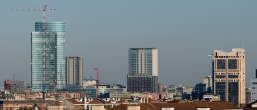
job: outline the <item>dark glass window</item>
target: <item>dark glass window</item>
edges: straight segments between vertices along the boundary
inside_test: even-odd
[[[223,59],[218,59],[217,62],[217,69],[225,69],[225,67],[226,61]]]
[[[238,75],[228,75],[229,78],[238,78]]]
[[[219,78],[225,78],[225,75],[217,75],[214,77]]]
[[[228,62],[228,68],[231,69],[237,69],[237,60],[235,59],[229,59]]]

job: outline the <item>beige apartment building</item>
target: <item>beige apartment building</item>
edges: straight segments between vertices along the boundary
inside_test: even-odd
[[[78,87],[82,86],[83,72],[83,57],[81,56],[70,56],[66,57],[66,84],[72,86],[78,86]]]
[[[212,70],[213,74],[213,90],[215,95],[220,95],[221,102],[222,101],[226,101],[230,102],[235,105],[240,105],[245,104],[245,50],[241,48],[233,48],[232,51],[228,52],[219,50],[214,50],[213,53]]]

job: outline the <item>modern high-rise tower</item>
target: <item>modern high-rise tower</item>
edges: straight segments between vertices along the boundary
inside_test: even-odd
[[[245,104],[245,50],[241,48],[233,48],[231,52],[226,52],[218,50],[214,50],[213,53],[212,71],[213,85],[213,90],[214,94],[219,95],[222,101],[228,101],[235,105],[238,105]]]
[[[128,92],[157,92],[159,91],[158,72],[158,49],[154,48],[130,48],[129,53],[129,72],[127,78],[127,82]]]
[[[65,75],[66,71],[65,66],[65,57],[64,53],[65,35],[65,23],[63,22],[36,22],[35,25],[35,31],[31,33],[31,77],[32,91],[36,92],[45,91],[51,91],[54,89],[60,89],[64,87],[66,82],[65,80],[66,76]]]
[[[69,86],[75,86],[79,87],[82,86],[83,70],[83,57],[81,56],[70,56],[66,57],[66,84]]]

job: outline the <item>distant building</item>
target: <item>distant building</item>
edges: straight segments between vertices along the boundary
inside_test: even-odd
[[[249,104],[251,101],[251,88],[246,88],[245,91],[246,95],[245,93],[246,97],[245,95],[246,99],[246,104]]]
[[[90,86],[95,86],[96,84],[96,80],[83,80],[82,83],[83,88],[86,88]]]
[[[202,100],[205,93],[206,94],[207,93],[206,88],[206,84],[200,83],[198,83],[198,85],[197,83],[193,89],[192,94],[192,99],[195,100]]]
[[[5,80],[4,83],[4,89],[7,90],[11,90],[11,81],[9,80]]]
[[[228,101],[235,105],[238,105],[245,104],[245,50],[240,48],[235,48],[230,51],[231,52],[226,52],[218,50],[214,50],[213,53],[212,72],[213,70],[212,76],[213,74],[213,91],[215,95],[220,95],[221,102],[222,101]]]
[[[127,91],[130,92],[159,92],[158,70],[158,49],[154,48],[130,48],[129,53],[129,72],[127,78]]]
[[[11,92],[12,93],[24,93],[25,87],[25,82],[23,81],[17,81],[5,80],[4,82],[4,86],[5,90],[7,90]]]
[[[61,105],[61,103],[56,101],[52,101],[38,100],[8,100],[4,101],[0,101],[0,109],[3,110],[66,110],[65,107],[65,105]]]
[[[207,85],[206,86],[206,91],[210,93],[211,93],[212,89],[212,79],[211,75],[209,75],[203,79],[203,84]]]
[[[66,83],[67,85],[78,86],[78,87],[82,86],[83,70],[83,57],[81,56],[70,56],[66,57]]]
[[[257,101],[257,68],[256,71],[255,78],[251,79],[251,102]]]
[[[55,88],[60,89],[64,87],[66,82],[65,71],[66,71],[65,66],[64,43],[65,45],[65,23],[63,22],[36,22],[35,25],[35,31],[31,33],[31,78],[32,90],[33,92],[48,91],[53,91]]]
[[[209,102],[216,101],[220,101],[220,96],[215,95],[217,96],[209,94],[207,94],[205,95],[203,95],[203,101],[211,101]]]

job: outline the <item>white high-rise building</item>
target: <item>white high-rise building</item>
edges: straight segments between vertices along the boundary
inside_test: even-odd
[[[235,105],[240,105],[245,104],[245,55],[245,50],[241,48],[233,48],[232,51],[228,52],[218,50],[214,50],[213,53],[212,72],[213,70],[212,76],[213,74],[213,91],[215,95],[220,95],[221,101],[226,101],[230,102]]]
[[[129,93],[130,92],[158,92],[159,83],[158,80],[158,49],[154,48],[130,48],[129,53],[129,70],[127,84]]]

